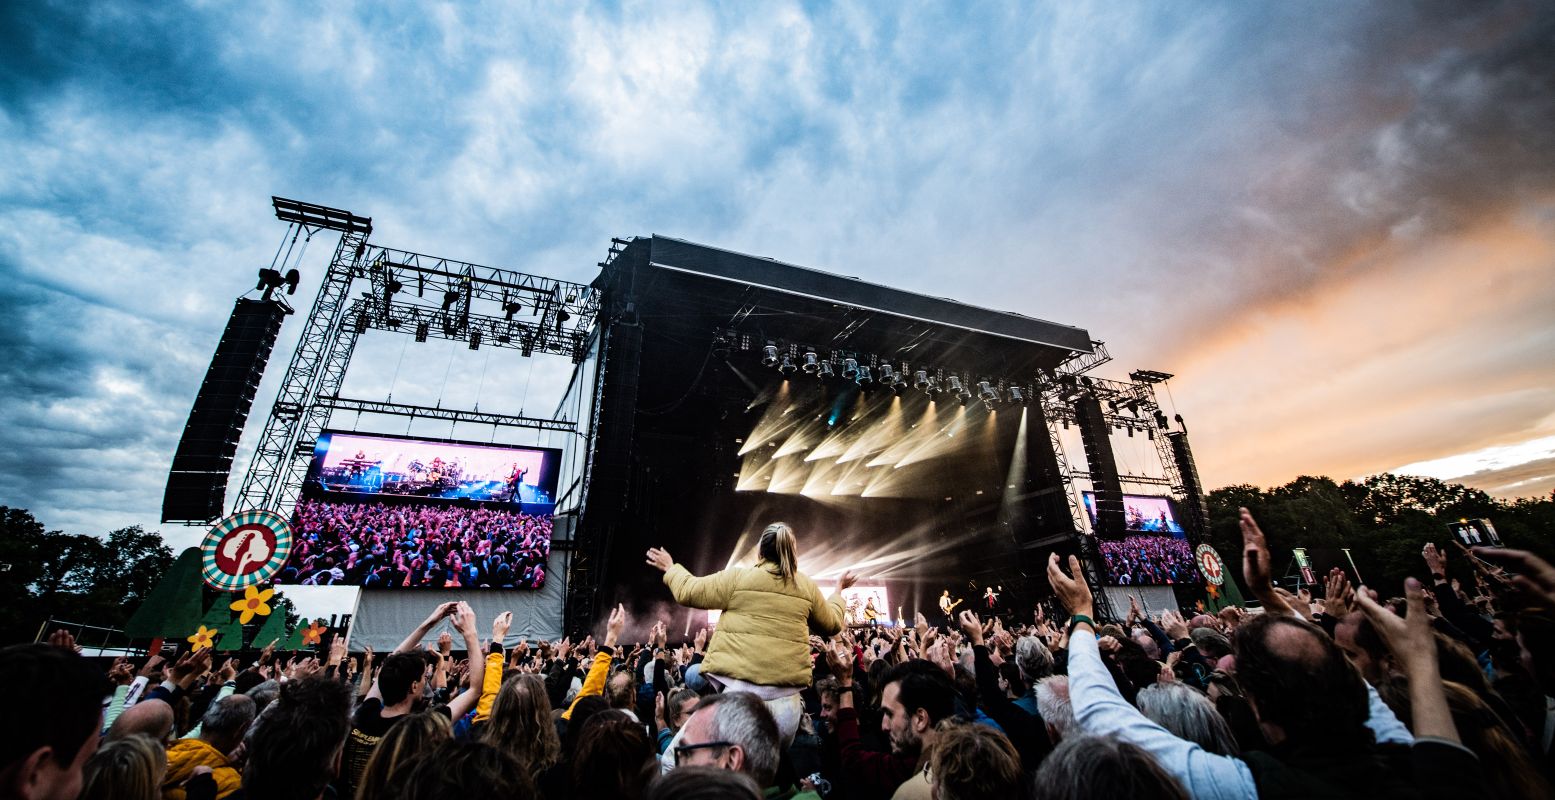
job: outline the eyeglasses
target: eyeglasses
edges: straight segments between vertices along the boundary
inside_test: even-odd
[[[699,744],[684,745],[674,748],[675,764],[679,766],[686,755],[691,752],[703,749],[714,748],[726,748],[731,746],[735,743],[724,741],[713,741]]]

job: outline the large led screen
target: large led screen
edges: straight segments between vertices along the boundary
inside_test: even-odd
[[[1184,530],[1175,519],[1169,500],[1165,497],[1124,495],[1126,535],[1122,539],[1094,538],[1107,569],[1109,582],[1118,585],[1163,585],[1201,582],[1190,543],[1186,540]],[[1083,492],[1083,501],[1094,531],[1098,523],[1093,492]]]
[[[303,491],[293,513],[294,545],[289,562],[277,576],[276,583],[311,585],[355,585],[371,589],[506,588],[534,589],[543,585],[550,552],[560,451],[327,431],[318,440]]]

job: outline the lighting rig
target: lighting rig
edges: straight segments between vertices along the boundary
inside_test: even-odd
[[[800,371],[821,381],[836,378],[851,383],[864,390],[881,389],[900,396],[912,389],[928,395],[932,399],[945,394],[966,406],[979,401],[989,412],[1001,407],[1016,407],[1029,405],[1039,394],[1040,386],[992,376],[975,376],[951,370],[884,358],[874,354],[836,350],[819,350],[810,346],[773,339],[753,340],[751,335],[732,329],[720,329],[714,332],[713,353],[723,359],[735,350],[751,350],[755,341],[759,341],[760,362],[763,366],[777,370],[785,379]]]

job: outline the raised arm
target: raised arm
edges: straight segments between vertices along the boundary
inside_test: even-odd
[[[439,605],[433,611],[410,635],[395,648],[394,652],[408,652],[418,649],[421,642],[434,626],[444,618],[452,615],[459,604],[458,602],[448,602]]]
[[[850,571],[845,571],[839,579],[836,589],[830,597],[822,597],[817,587],[811,599],[811,613],[808,621],[811,627],[824,636],[834,635],[843,629],[846,605],[842,592],[856,584],[858,578]]]
[[[458,602],[452,617],[453,623],[463,636],[468,657],[469,668],[468,675],[469,686],[449,702],[450,716],[456,721],[474,708],[482,692],[486,663],[482,654],[476,629],[475,614],[466,602]],[[504,612],[498,619],[506,618],[510,622],[511,617],[509,612]],[[502,632],[505,637],[506,631],[505,627]]]
[[[647,553],[647,563],[664,573],[663,582],[669,587],[676,602],[684,606],[701,609],[721,609],[727,606],[733,589],[734,578],[738,571],[732,568],[703,577],[694,576],[683,566],[676,563],[667,551],[659,548],[651,548]]]

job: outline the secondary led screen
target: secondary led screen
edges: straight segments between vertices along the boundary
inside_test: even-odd
[[[544,583],[551,542],[560,451],[333,432],[321,434],[293,518],[294,550],[275,582],[309,585],[355,585],[370,589],[443,588],[539,588]]]
[[[1190,544],[1180,524],[1175,520],[1169,500],[1165,497],[1124,495],[1125,528],[1129,533],[1120,539],[1097,536],[1094,540],[1106,566],[1109,582],[1118,585],[1163,585],[1183,583],[1196,583],[1201,581]],[[1093,530],[1098,526],[1094,493],[1084,492],[1083,499]]]

